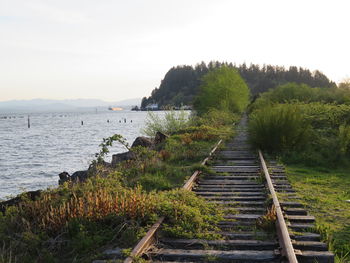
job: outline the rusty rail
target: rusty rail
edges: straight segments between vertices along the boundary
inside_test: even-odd
[[[298,261],[296,257],[295,251],[293,247],[282,211],[281,207],[279,202],[269,173],[264,159],[261,151],[259,149],[259,155],[261,163],[265,176],[268,186],[270,192],[272,197],[274,206],[275,206],[277,218],[276,226],[279,237],[279,243],[282,250],[282,256],[288,257],[287,258],[289,263],[298,263]]]
[[[201,172],[197,170],[192,175],[186,182],[183,187],[183,189],[187,190],[191,190],[198,176]],[[214,147],[209,154],[201,163],[201,165],[205,165],[211,156],[216,150],[221,143],[222,141],[221,139]]]
[[[139,242],[134,248],[130,254],[124,261],[124,263],[132,263],[134,258],[139,256],[143,254],[150,246],[155,240],[155,235],[157,231],[162,223],[164,221],[165,217],[160,217],[155,224],[153,224],[146,234]],[[197,170],[192,175],[186,182],[183,186],[182,188],[190,191],[193,187],[198,177],[198,175],[202,172]],[[210,152],[208,156],[201,163],[201,165],[205,165],[209,159],[216,150],[218,147],[222,142],[222,140],[219,140],[219,141],[213,148]]]

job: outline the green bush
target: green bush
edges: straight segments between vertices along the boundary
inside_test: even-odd
[[[294,149],[302,148],[308,138],[309,132],[309,126],[306,121],[305,121],[301,112],[296,105],[284,104],[286,105],[278,104],[280,105],[269,106],[256,111],[251,114],[249,124],[250,140],[254,146],[268,152],[278,152],[296,150]]]
[[[260,147],[268,151],[278,153],[284,162],[291,163],[301,163],[311,166],[324,166],[335,167],[338,165],[348,163],[347,158],[349,151],[349,134],[350,114],[350,105],[340,104],[329,104],[318,102],[313,102],[309,103],[293,101],[282,104],[275,104],[270,102],[262,105],[261,100],[255,102],[252,106],[253,111],[251,114],[250,128],[252,141],[256,147]],[[297,118],[291,118],[295,111]]]
[[[171,134],[179,130],[188,126],[190,121],[189,114],[190,113],[183,110],[179,111],[171,111],[167,111],[163,117],[162,117],[157,113],[149,111],[145,124],[145,128],[141,129],[143,133],[149,136],[155,136],[156,132],[161,132],[165,134]]]
[[[339,105],[342,104],[350,104],[350,90],[335,88],[312,88],[306,84],[288,83],[269,90],[269,91],[262,94],[260,96],[250,107],[250,111],[253,111],[255,109],[259,109],[272,104],[281,103],[310,103],[315,102]]]
[[[342,104],[341,105],[320,103],[319,101],[314,103],[301,103],[297,104],[297,105],[303,113],[307,121],[311,124],[314,129],[323,130],[328,130],[329,132],[331,129],[334,135],[338,132],[338,127],[343,124],[350,124],[350,105],[346,105]]]
[[[316,88],[312,88],[306,84],[288,83],[278,87],[275,89],[263,94],[262,97],[267,98],[272,102],[278,103],[282,103],[294,101],[309,102],[316,99],[318,89]]]

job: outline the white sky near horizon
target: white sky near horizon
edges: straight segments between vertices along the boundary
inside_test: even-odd
[[[130,98],[149,96],[152,90],[159,85],[166,72],[173,66],[215,60],[231,62],[238,64],[243,63],[270,64],[288,67],[293,65],[321,71],[336,83],[350,76],[350,14],[350,0],[264,0],[130,0],[126,1],[116,0],[0,0],[0,101],[31,98],[59,99],[91,98],[115,101]]]

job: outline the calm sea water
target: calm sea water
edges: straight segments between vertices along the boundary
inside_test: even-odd
[[[131,144],[136,137],[141,135],[141,130],[144,126],[147,113],[143,112],[122,111],[116,112],[108,111],[104,112],[58,113],[42,113],[30,114],[31,128],[27,129],[27,114],[0,114],[0,199],[6,199],[23,191],[42,189],[58,184],[58,174],[65,170],[70,174],[78,170],[86,170],[89,164],[94,158],[94,154],[99,151],[99,145],[104,137],[108,137],[116,133],[123,135]],[[111,152],[106,160],[110,162],[111,154],[126,151],[123,147],[117,144],[111,148]],[[3,120],[2,116],[13,116]]]

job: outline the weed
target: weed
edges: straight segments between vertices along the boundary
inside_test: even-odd
[[[0,263],[16,263],[17,261],[17,259],[12,250],[11,246],[7,247],[6,246],[5,242],[4,241],[2,246],[0,246]]]
[[[215,255],[206,254],[204,258],[204,262],[217,262],[219,260],[217,256]]]
[[[163,193],[163,201],[159,203],[160,214],[167,215],[168,219],[162,229],[163,235],[174,237],[208,239],[216,238],[220,235],[213,233],[218,230],[217,225],[219,221],[223,220],[222,211],[216,206],[212,204],[208,204],[204,199],[196,196],[195,193],[180,189],[182,190],[175,190]]]
[[[256,224],[257,228],[260,229],[265,230],[265,231],[274,233],[276,228],[275,229],[275,224],[277,219],[275,207],[273,204],[270,208],[268,208],[265,214],[257,219]]]

